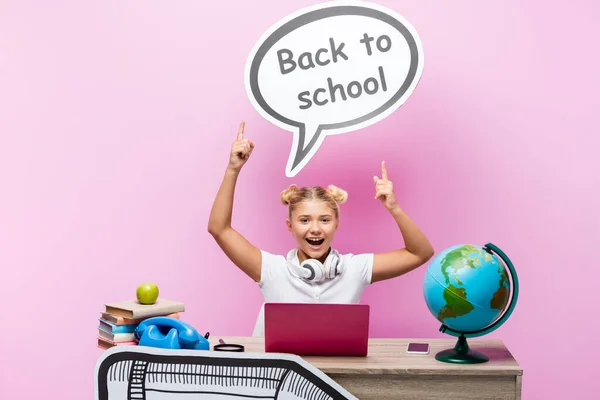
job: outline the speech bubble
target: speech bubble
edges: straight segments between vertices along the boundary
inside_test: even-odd
[[[279,127],[293,133],[293,142],[286,168],[286,176],[291,177],[296,175],[315,154],[327,135],[339,134],[357,130],[373,124],[387,117],[405,102],[415,89],[423,71],[423,53],[421,41],[414,27],[394,11],[373,3],[358,1],[335,1],[304,8],[287,16],[270,27],[257,41],[249,55],[245,68],[245,87],[252,105],[263,117]]]

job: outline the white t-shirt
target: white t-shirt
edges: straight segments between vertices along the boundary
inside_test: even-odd
[[[317,283],[309,283],[294,275],[290,270],[285,256],[271,254],[261,249],[262,256],[261,279],[258,283],[264,298],[264,302],[307,303],[327,303],[348,304],[359,303],[360,299],[365,288],[371,283],[374,254],[342,254],[343,272],[332,279]],[[260,310],[254,329],[253,336],[264,336],[264,303]]]

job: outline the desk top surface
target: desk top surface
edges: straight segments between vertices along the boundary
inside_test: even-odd
[[[468,343],[471,349],[483,352],[491,359],[486,363],[466,365],[445,363],[435,360],[435,354],[439,351],[454,347],[457,339],[393,338],[370,338],[367,357],[340,357],[302,356],[302,358],[327,374],[394,374],[398,375],[409,374],[444,375],[522,375],[522,369],[500,339],[468,339]],[[227,343],[244,344],[246,352],[264,353],[264,337],[232,337],[211,335],[209,339],[211,347],[222,339]],[[409,342],[430,343],[430,353],[426,355],[406,354],[406,348]]]

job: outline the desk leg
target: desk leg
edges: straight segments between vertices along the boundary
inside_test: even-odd
[[[522,376],[520,375],[518,376],[516,376],[516,395],[515,399],[517,400],[521,400],[522,381]]]
[[[472,400],[515,400],[520,399],[520,376],[515,376],[443,375],[371,375],[329,374],[329,376],[360,400],[376,399],[381,400],[401,399],[406,400],[444,400],[451,399]]]

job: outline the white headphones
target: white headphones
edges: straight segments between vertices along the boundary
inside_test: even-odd
[[[336,276],[342,273],[342,258],[338,252],[334,249],[332,247],[324,263],[322,263],[316,259],[308,259],[299,264],[298,256],[297,255],[298,249],[296,248],[289,251],[287,258],[287,263],[294,275],[308,282],[321,282],[327,279],[332,279]]]

